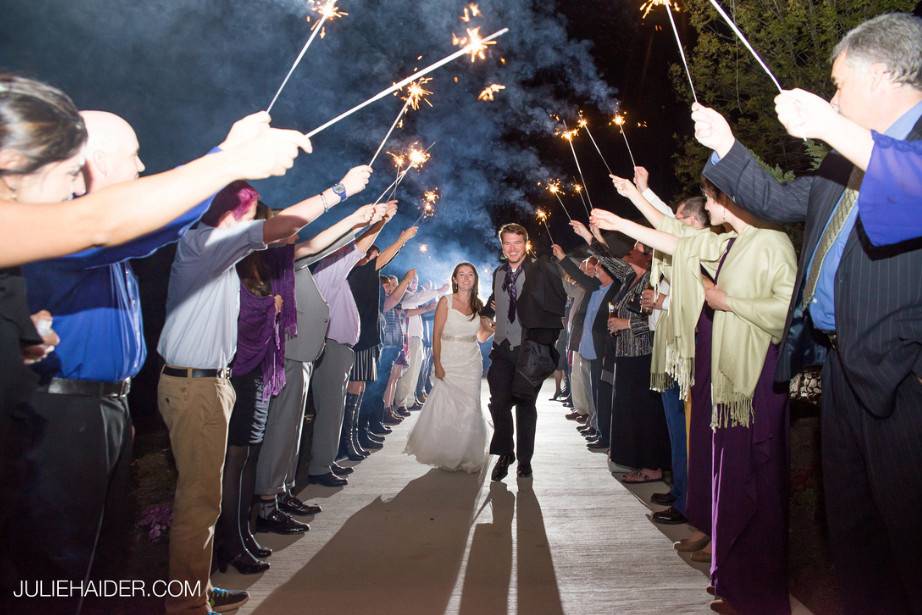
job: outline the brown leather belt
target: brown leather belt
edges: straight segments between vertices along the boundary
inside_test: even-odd
[[[102,397],[123,399],[128,396],[130,390],[131,378],[118,382],[109,382],[74,380],[59,378],[52,378],[48,385],[39,387],[39,391],[53,394],[86,396],[91,397]]]
[[[162,370],[164,374],[176,377],[191,378],[218,378],[229,379],[231,376],[231,368],[227,367],[219,369],[206,369],[184,368],[164,366]]]

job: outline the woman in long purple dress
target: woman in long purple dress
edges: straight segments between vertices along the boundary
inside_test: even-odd
[[[679,287],[677,280],[681,276],[683,292],[676,291],[671,301],[705,301],[715,311],[711,338],[712,446],[712,542],[711,585],[716,597],[711,609],[723,613],[790,614],[786,569],[787,551],[787,398],[784,390],[773,383],[772,378],[796,272],[793,245],[783,232],[755,227],[755,220],[722,194],[706,186],[707,208],[713,225],[729,224],[733,231],[719,235],[703,234],[683,239],[635,224],[600,209],[593,211],[592,220],[603,228],[620,231],[673,256],[673,290]],[[721,267],[716,286],[705,289],[700,273],[700,267],[715,275]]]

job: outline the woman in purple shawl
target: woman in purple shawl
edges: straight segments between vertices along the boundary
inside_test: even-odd
[[[251,254],[236,266],[241,281],[237,349],[232,366],[232,378],[236,399],[230,420],[223,481],[222,509],[219,525],[216,561],[223,572],[229,564],[243,574],[257,574],[269,568],[269,563],[261,560],[272,553],[257,543],[250,528],[250,511],[255,488],[255,476],[259,450],[264,437],[270,398],[280,392],[285,383],[284,350],[286,335],[296,335],[297,314],[294,296],[293,244]],[[257,220],[271,217],[270,210],[260,202],[256,215]]]

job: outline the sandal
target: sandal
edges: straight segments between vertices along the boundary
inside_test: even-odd
[[[661,470],[659,477],[654,478],[647,474],[645,470],[639,470],[637,471],[629,472],[622,477],[621,482],[627,484],[641,484],[655,482],[661,482],[663,478]]]

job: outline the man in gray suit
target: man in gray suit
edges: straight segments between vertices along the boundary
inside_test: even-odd
[[[285,357],[286,385],[278,396],[271,400],[264,439],[260,452],[256,470],[256,494],[259,500],[255,528],[257,532],[271,532],[283,534],[294,534],[309,531],[309,526],[291,518],[290,514],[311,515],[321,511],[320,507],[305,504],[292,493],[295,482],[301,434],[309,384],[314,362],[323,351],[329,320],[329,309],[315,282],[308,266],[333,251],[353,240],[355,229],[364,227],[374,215],[374,206],[366,205],[311,239],[298,244],[295,253],[295,288],[298,316],[298,335],[286,340]]]

